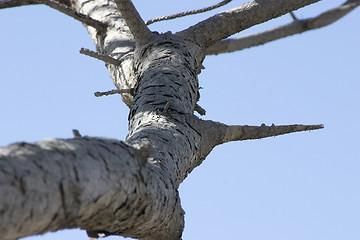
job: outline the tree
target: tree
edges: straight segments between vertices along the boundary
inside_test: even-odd
[[[187,73],[182,77],[189,80],[190,85],[180,84],[188,89],[173,100],[173,98],[178,92],[171,91],[171,86],[158,85],[156,96],[163,94],[164,99],[156,98],[154,105],[153,93],[149,93],[150,100],[145,104],[139,104],[138,109],[133,106],[133,115],[140,114],[142,123],[147,136],[133,139],[131,133],[126,145],[115,140],[92,138],[87,137],[65,140],[44,141],[36,144],[21,143],[4,148],[5,159],[2,177],[6,177],[6,183],[10,177],[18,178],[16,182],[22,192],[15,192],[6,185],[0,189],[4,192],[2,200],[6,202],[0,206],[8,206],[11,201],[11,208],[5,208],[19,211],[18,216],[22,215],[27,206],[40,209],[33,209],[31,221],[21,223],[21,219],[16,219],[17,225],[11,227],[7,213],[2,214],[5,231],[5,239],[23,236],[27,234],[35,234],[55,229],[78,227],[94,232],[101,231],[134,237],[167,239],[171,236],[177,238],[181,232],[173,229],[181,228],[182,211],[179,205],[177,189],[179,184],[192,169],[199,164],[214,146],[226,140],[238,140],[238,136],[228,135],[225,131],[235,134],[241,127],[230,127],[210,121],[203,121],[192,116],[192,112],[198,95],[196,74],[190,71],[188,64],[195,70],[199,70],[202,56],[197,59],[192,58],[186,59],[202,49],[195,45],[191,47],[192,43],[186,43],[186,49],[189,53],[178,53],[189,62],[184,70],[178,71],[181,65],[176,65],[176,69],[172,69],[167,63],[174,53],[174,49],[169,53],[167,49],[172,47],[177,40],[171,34],[163,35],[151,35],[146,29],[139,19],[133,26],[132,32],[139,32],[138,41],[138,50],[142,44],[147,48],[153,46],[145,39],[149,38],[157,44],[162,41],[165,45],[170,44],[166,49],[161,49],[159,53],[167,55],[159,58],[166,62],[159,65],[162,70],[165,66],[170,70],[164,72],[157,70],[152,73],[156,75],[162,73],[176,85],[178,85],[177,76]],[[120,38],[126,37],[124,49],[119,49],[128,54],[121,63],[126,77],[122,80],[131,81],[133,72],[128,62],[133,60],[131,53],[133,45],[132,36],[128,32],[121,35],[113,34]],[[138,86],[133,90],[133,82],[117,83],[118,89],[127,89],[141,101],[146,98],[142,95],[140,82],[147,84],[157,79],[151,75],[150,80],[140,80]],[[269,129],[275,132],[270,134],[280,133],[277,128],[268,128],[264,127],[254,128],[264,135],[264,130]],[[137,74],[142,73],[143,64],[147,64],[147,60],[139,59]],[[171,216],[169,221],[168,214],[173,212],[162,207],[162,199],[170,210],[176,209],[175,217]],[[168,165],[163,162],[173,158],[177,159],[178,167],[172,164]],[[14,201],[14,194],[19,194],[18,200],[20,205],[25,204],[23,209],[19,208]],[[125,102],[131,106],[132,96],[127,93],[124,97]],[[109,64],[110,74],[114,75],[119,68]],[[297,9],[295,3],[288,4],[290,8],[282,13]],[[97,48],[100,52],[104,52],[101,39],[99,39]],[[122,224],[114,224],[113,208],[117,209],[115,217]],[[151,207],[160,203],[161,212],[154,211]],[[148,126],[145,118],[149,117],[156,120]],[[270,13],[270,18],[275,17],[269,9],[258,20]],[[32,163],[29,159],[33,153],[38,159]],[[127,216],[130,211],[126,208],[138,210],[137,214],[131,211],[132,216]],[[200,40],[196,39],[204,44],[209,40],[208,36]],[[29,197],[23,204],[20,197],[23,195]],[[248,20],[250,26],[257,22],[253,18]],[[42,209],[47,203],[51,203],[51,209]],[[23,159],[27,159],[24,165],[15,164]],[[154,131],[155,143],[148,135]],[[69,216],[71,220],[66,224],[61,221],[65,218],[69,220]],[[141,183],[146,183],[151,191],[147,190]],[[164,219],[155,217],[155,213],[165,217]],[[134,118],[130,124],[130,130],[132,125],[137,123]],[[220,138],[219,142],[210,142],[216,139],[215,135]],[[126,8],[123,13],[129,12],[134,9]],[[29,180],[36,181],[37,184],[28,184]],[[171,150],[164,151],[167,145],[171,146]],[[160,190],[162,194],[154,193],[154,189]],[[87,17],[82,17],[84,21],[92,21]],[[85,13],[93,18],[98,19],[95,15]],[[162,221],[170,225],[160,224],[156,221]],[[139,184],[135,189],[130,183]],[[181,48],[181,44],[175,45],[175,49]],[[163,142],[176,141],[176,143],[167,144]],[[45,221],[55,220],[52,225]],[[106,38],[110,38],[111,34],[106,32]],[[70,168],[68,164],[80,165]],[[149,169],[159,173],[148,173]],[[301,4],[307,5],[310,1],[305,1]],[[161,123],[155,129],[158,119]],[[174,133],[170,131],[175,131],[177,138],[173,138]],[[124,2],[124,7],[128,7],[128,2]],[[30,170],[31,175],[23,175]],[[37,214],[42,214],[37,222]],[[34,193],[44,191],[43,195]],[[70,7],[76,9],[76,3]],[[280,9],[271,9],[277,13]],[[21,226],[24,232],[17,230]],[[14,173],[7,171],[14,168]],[[148,53],[157,53],[152,51],[148,49]],[[132,198],[141,200],[133,202]],[[131,25],[132,17],[127,24]],[[109,43],[118,44],[115,40]],[[147,86],[141,86],[147,89],[152,89]],[[106,21],[104,17],[100,17],[102,21]],[[31,198],[39,204],[35,205]],[[352,6],[358,6],[353,1]],[[228,20],[225,25],[231,25]],[[118,60],[122,57],[115,55]],[[27,176],[38,177],[31,179]],[[293,131],[293,127],[286,131]],[[184,160],[186,164],[179,164]],[[78,216],[71,216],[77,212]],[[38,226],[41,231],[33,227]],[[166,121],[171,118],[170,124]],[[39,178],[42,174],[47,176]],[[102,26],[96,26],[101,30]],[[163,137],[170,133],[169,137]],[[48,158],[45,154],[51,154]],[[56,160],[56,164],[50,162]],[[149,184],[153,181],[157,184]],[[52,196],[55,200],[49,200]],[[31,229],[31,233],[25,232]],[[123,170],[127,172],[120,174]],[[115,203],[110,201],[116,199]],[[160,146],[155,145],[161,142]],[[94,31],[90,28],[90,33]],[[143,54],[148,54],[145,50]],[[125,160],[133,159],[129,162]],[[60,169],[65,169],[62,173]],[[153,188],[159,184],[158,188]],[[70,208],[75,206],[75,210]],[[137,215],[136,219],[131,219]],[[155,225],[158,229],[153,229]],[[155,167],[159,164],[160,168]],[[220,39],[227,36],[221,36]],[[105,51],[106,55],[110,53]],[[176,57],[174,60],[179,61]],[[174,88],[179,91],[178,87]],[[35,190],[32,185],[36,186]],[[110,161],[114,161],[113,165]],[[131,226],[129,230],[127,226]]]

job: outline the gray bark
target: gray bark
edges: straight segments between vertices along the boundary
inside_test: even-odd
[[[280,0],[269,2],[282,4],[281,8],[270,7],[262,1],[253,9],[249,5],[245,9],[252,9],[252,13],[242,18],[246,24],[234,24],[242,14],[239,10],[233,11],[234,19],[229,18],[231,14],[220,15],[201,24],[177,34],[168,33],[162,34],[148,33],[145,27],[133,28],[138,23],[125,21],[114,2],[105,0],[79,0],[66,3],[74,10],[106,24],[105,28],[86,27],[99,53],[113,57],[122,63],[118,66],[106,64],[115,85],[118,89],[133,89],[132,94],[127,93],[123,94],[124,102],[131,108],[129,116],[129,133],[124,143],[113,139],[83,137],[64,140],[50,140],[34,143],[17,143],[0,149],[0,230],[2,239],[12,239],[67,228],[81,228],[93,233],[113,234],[144,239],[180,239],[184,225],[184,212],[181,207],[178,192],[179,185],[193,169],[201,163],[216,145],[230,141],[260,138],[298,131],[323,128],[321,125],[309,126],[274,126],[268,127],[230,126],[210,121],[204,121],[194,116],[194,110],[199,97],[197,76],[200,72],[206,47],[240,30],[266,20],[314,2],[314,0],[285,2]],[[220,35],[208,36],[209,27],[223,27],[227,20],[232,27],[223,30]],[[200,26],[206,26],[202,31]]]

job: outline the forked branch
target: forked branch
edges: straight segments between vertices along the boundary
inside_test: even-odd
[[[337,8],[327,11],[315,17],[301,20],[297,19],[293,14],[292,16],[294,21],[288,24],[272,29],[262,32],[238,38],[233,39],[229,39],[223,40],[209,47],[206,51],[207,55],[217,54],[236,51],[251,47],[260,45],[282,38],[307,31],[319,28],[324,27],[338,20],[347,14],[360,5],[360,0],[354,1],[348,1],[343,4]]]
[[[295,1],[281,0],[263,1],[265,0],[259,0],[244,4],[241,6],[218,14],[199,23],[177,34],[183,37],[192,40],[202,46],[208,47],[223,39],[224,39],[236,33],[258,24],[262,23],[308,5],[320,1],[318,0],[299,0]]]

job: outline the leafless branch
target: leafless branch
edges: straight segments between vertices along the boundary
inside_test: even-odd
[[[232,1],[233,0],[224,0],[214,5],[200,9],[188,11],[180,13],[170,15],[161,17],[159,17],[146,21],[145,24],[149,25],[156,22],[173,19],[190,15],[201,13],[215,9],[225,5]]]
[[[63,13],[87,25],[91,26],[95,28],[99,31],[105,29],[107,25],[97,20],[91,18],[74,10],[66,5],[62,3],[52,0],[7,0],[5,1],[0,1],[0,9],[4,8],[8,8],[21,6],[38,4],[42,4],[46,5]]]
[[[226,132],[224,137],[222,143],[233,141],[246,140],[253,139],[257,139],[275,136],[290,133],[302,131],[306,131],[320,129],[324,127],[323,125],[289,125],[275,126],[274,124],[270,126],[266,126],[264,123],[260,126],[227,126]]]
[[[229,39],[223,40],[209,47],[206,51],[207,55],[217,54],[236,51],[251,47],[260,45],[282,38],[307,31],[323,27],[328,25],[336,21],[341,18],[360,5],[360,1],[358,0],[356,1],[347,1],[342,5],[337,8],[327,11],[315,17],[301,20],[299,20],[294,16],[294,21],[288,24],[272,29],[262,32],[234,39]]]
[[[130,0],[115,0],[115,4],[116,3],[130,30],[133,35],[136,42],[138,44],[142,45],[148,43],[151,39],[152,33],[146,25],[133,4]]]
[[[259,24],[280,16],[300,8],[319,1],[320,0],[299,0],[295,1],[281,0],[274,0],[270,1],[255,1],[241,5],[242,6],[220,13],[176,34],[185,38],[190,39],[204,47],[208,47],[223,39],[257,24]]]
[[[133,89],[114,89],[116,90],[112,90],[104,92],[96,92],[93,94],[97,97],[106,96],[116,94],[120,94],[127,93],[132,94]]]
[[[95,52],[91,50],[85,48],[81,48],[80,51],[80,53],[97,59],[113,65],[118,66],[121,64],[121,61],[118,60],[109,56]]]

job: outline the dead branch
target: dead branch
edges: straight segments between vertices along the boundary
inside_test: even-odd
[[[166,16],[165,16],[154,18],[145,22],[146,25],[149,25],[156,22],[173,19],[190,15],[201,13],[215,9],[225,5],[232,1],[233,0],[224,0],[214,5],[200,9],[183,12]]]
[[[319,28],[324,27],[338,20],[347,14],[360,5],[360,1],[348,1],[343,4],[337,8],[327,11],[315,17],[301,20],[297,19],[293,13],[292,16],[294,21],[288,24],[272,29],[262,32],[238,38],[233,39],[229,39],[223,40],[209,47],[206,51],[206,55],[211,55],[229,52],[232,52],[255,46],[261,45],[272,41],[296,34],[302,33],[306,31],[313,30]]]

